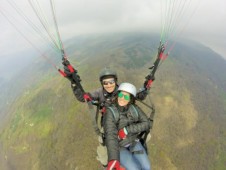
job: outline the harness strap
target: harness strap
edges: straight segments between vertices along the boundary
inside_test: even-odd
[[[93,106],[90,100],[89,102],[86,103],[88,103],[88,107],[89,109],[92,122],[92,125],[96,134],[99,136],[102,136],[102,134],[97,124],[96,119],[95,111]]]
[[[116,106],[110,106],[112,107],[108,107],[111,111],[114,117],[116,124],[118,122],[119,118],[119,113],[117,109],[117,108],[114,107]]]
[[[133,113],[132,117],[133,115],[133,118],[137,118],[138,120],[139,114],[137,110],[134,105],[130,105],[129,108],[129,109],[131,113],[132,115]],[[136,115],[134,115],[135,112]]]

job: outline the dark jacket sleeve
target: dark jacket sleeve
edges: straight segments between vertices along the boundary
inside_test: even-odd
[[[130,133],[138,133],[149,130],[150,128],[150,120],[149,122],[148,118],[144,112],[137,106],[135,106],[139,114],[139,118],[138,122],[132,124],[126,127],[126,128],[129,134]]]
[[[83,97],[85,93],[79,88],[73,84],[71,84],[71,87],[74,94],[77,100],[81,102],[85,102],[85,101],[84,97]]]
[[[114,119],[113,114],[110,110],[108,108],[104,116],[104,122],[105,140],[107,148],[108,156],[108,161],[113,160],[120,160],[119,155],[119,148],[118,135],[118,131],[117,126]]]
[[[84,92],[79,88],[77,86],[73,86],[73,84],[72,85],[71,84],[72,90],[77,100],[81,102],[85,102],[84,95],[86,93],[93,99],[91,100],[95,100],[99,101],[100,99],[101,93],[103,93],[103,92],[101,88],[97,89],[94,91],[90,93],[88,92]]]
[[[103,94],[103,92],[102,88],[99,88],[94,91],[90,93],[89,93],[91,97],[93,100],[98,100],[98,101],[102,100],[100,99]]]

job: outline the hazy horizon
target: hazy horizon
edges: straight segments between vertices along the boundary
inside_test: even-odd
[[[167,5],[171,5],[168,0],[163,0],[159,1],[153,0],[136,0],[132,1],[126,0],[108,0],[110,1],[102,0],[67,0],[65,1],[55,0],[54,6],[60,33],[63,43],[72,37],[80,35],[87,35],[95,33],[131,32],[154,32],[161,33],[161,27],[164,19],[163,15]],[[175,16],[178,21],[176,24],[180,29],[178,35],[182,38],[188,38],[199,42],[209,47],[221,55],[226,59],[226,52],[225,48],[226,44],[226,23],[224,22],[226,18],[226,2],[223,0],[218,0],[214,1],[210,0],[205,0],[198,1],[192,0],[187,4],[180,8],[186,17],[182,18]],[[18,52],[33,48],[30,44],[18,33],[2,14],[6,15],[18,28],[18,29],[29,37],[27,38],[37,46],[41,44],[36,44],[37,38],[33,32],[29,32],[27,26],[30,25],[22,20],[24,20],[16,11],[6,0],[1,1],[0,21],[1,25],[0,30],[2,34],[2,40],[4,43],[0,44],[1,53],[0,58],[5,56],[14,55]],[[14,2],[18,8],[22,10],[26,16],[36,24],[38,21],[37,17],[32,10],[32,8],[27,1],[21,0],[20,3]],[[46,18],[51,17],[49,2],[44,0],[40,0],[39,5],[44,9],[44,15]],[[50,23],[52,28],[54,23]],[[175,4],[179,2],[175,0]]]

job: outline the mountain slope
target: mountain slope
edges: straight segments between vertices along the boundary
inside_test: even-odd
[[[226,77],[222,74],[226,73],[226,61],[209,49],[193,42],[179,43],[167,59],[161,66],[156,75],[156,79],[151,90],[150,96],[156,107],[156,114],[151,140],[148,144],[150,157],[153,169],[195,169],[199,170],[214,169],[225,169],[226,153],[226,127],[225,123],[226,117]],[[101,167],[96,160],[96,147],[98,143],[92,128],[89,112],[86,105],[76,101],[71,91],[69,82],[54,72],[47,66],[36,64],[29,69],[29,73],[36,82],[29,86],[23,94],[13,104],[9,112],[11,116],[10,120],[0,135],[0,142],[3,153],[0,164],[4,170],[13,169],[45,170],[54,169],[100,169]],[[67,46],[72,64],[78,69],[84,88],[88,91],[99,87],[98,74],[101,68],[109,65],[117,70],[119,77],[119,82],[127,81],[134,83],[137,87],[141,87],[157,52],[158,37],[147,34],[118,34],[102,36],[81,37],[68,41]]]

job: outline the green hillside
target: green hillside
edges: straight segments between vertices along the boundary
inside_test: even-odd
[[[154,170],[181,170],[221,170],[226,169],[226,79],[225,75],[226,69],[226,61],[209,49],[199,44],[192,42],[178,43],[173,51],[157,72],[155,81],[149,95],[156,107],[155,121],[151,140],[148,144],[149,156]],[[42,60],[38,61],[26,69],[25,76],[16,81],[20,84],[27,84],[26,88],[12,104],[8,112],[7,124],[0,133],[0,169],[5,170],[88,170],[94,170],[101,169],[101,165],[96,160],[96,149],[98,142],[92,127],[88,109],[86,105],[75,100],[68,81],[61,76]],[[135,84],[138,88],[142,86],[145,76],[149,73],[148,69],[154,61],[158,45],[158,37],[147,34],[117,34],[113,35],[102,35],[87,37],[78,37],[67,42],[66,47],[72,64],[77,68],[82,79],[82,83],[87,92],[99,87],[98,76],[100,69],[109,65],[117,70],[119,77],[119,82],[128,81]]]

